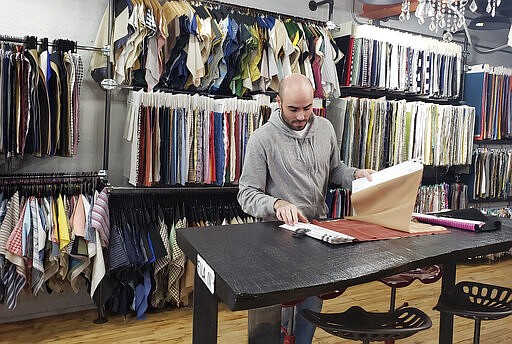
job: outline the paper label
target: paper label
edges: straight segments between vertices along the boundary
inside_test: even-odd
[[[212,294],[214,294],[215,276],[214,270],[208,265],[202,257],[198,254],[197,257],[197,262],[196,266],[197,272],[198,275],[205,284]]]

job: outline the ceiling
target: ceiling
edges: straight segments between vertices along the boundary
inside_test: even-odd
[[[363,10],[360,16],[371,19],[382,19],[397,16],[401,13],[401,2],[394,4],[389,4],[392,0],[359,0],[363,5]],[[496,13],[504,16],[512,20],[512,1],[508,0],[502,0],[500,6],[496,8]],[[476,16],[487,14],[486,7],[489,0],[475,0],[478,6],[478,11],[474,15],[467,7],[466,12],[466,18],[473,18]],[[410,8],[411,12],[415,11],[418,4],[418,0],[410,0]],[[471,0],[468,0],[468,7],[470,3]],[[384,5],[378,4],[383,3]]]
[[[488,0],[475,0],[478,6],[478,10],[474,13],[468,8],[472,0],[467,0],[468,2],[465,12],[466,21],[467,22],[472,44],[484,51],[491,49],[492,52],[497,47],[501,47],[506,46],[508,36],[511,25],[507,23],[507,19],[491,17],[486,11]],[[362,10],[359,16],[367,18],[380,20],[387,19],[398,20],[401,10],[402,3],[401,0],[353,0],[362,3]],[[496,8],[496,16],[502,16],[506,18],[512,23],[512,0],[501,0],[500,6]],[[403,23],[405,30],[411,30],[410,26],[419,25],[413,13],[416,9],[418,5],[418,0],[410,0],[410,6],[411,18]],[[480,18],[474,21],[474,24],[481,21],[485,22],[484,28],[479,25],[470,25],[474,18],[487,16],[487,19]],[[456,33],[463,34],[462,29]],[[512,51],[512,48],[503,50]],[[389,3],[395,2],[394,5]],[[426,30],[428,33],[428,26]],[[418,29],[418,32],[422,31]]]

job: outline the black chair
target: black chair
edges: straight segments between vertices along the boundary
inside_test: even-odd
[[[340,337],[351,340],[359,340],[366,344],[372,342],[377,341],[396,340],[408,337],[422,330],[429,329],[432,325],[431,320],[425,313],[418,309],[409,307],[399,308],[392,312],[378,313],[368,312],[358,306],[354,306],[342,313],[319,313],[308,310],[303,310],[302,315],[309,321],[327,332]]]
[[[475,321],[474,336],[473,343],[478,344],[480,341],[480,328],[482,320],[495,320],[503,318],[512,314],[512,289],[498,286],[474,282],[465,281],[457,283],[449,292],[441,295],[437,304],[434,309],[438,311],[476,320]]]

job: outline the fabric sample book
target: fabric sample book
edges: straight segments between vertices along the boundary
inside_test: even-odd
[[[412,161],[402,163],[372,174],[372,181],[362,178],[354,180],[352,188],[352,203],[354,212],[354,216],[347,218],[381,225],[393,229],[409,232],[433,231],[415,223],[411,225],[412,213],[415,205],[418,189],[421,182],[423,170],[423,166],[420,162]]]

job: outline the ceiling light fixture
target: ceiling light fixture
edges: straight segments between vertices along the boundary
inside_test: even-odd
[[[443,40],[447,41],[451,41],[455,32],[462,28],[465,23],[465,11],[467,6],[474,13],[478,8],[476,0],[418,0],[418,6],[415,12],[419,25],[429,22],[428,26],[431,31],[435,32],[444,31]],[[410,8],[411,0],[402,0],[401,12],[399,18],[401,21],[410,20]],[[493,18],[496,16],[496,8],[500,6],[502,0],[487,0],[486,12],[490,14]]]

